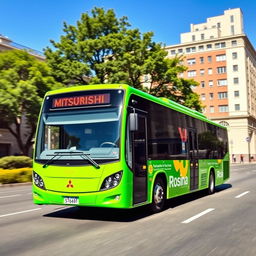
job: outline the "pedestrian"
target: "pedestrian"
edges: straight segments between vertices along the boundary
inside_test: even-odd
[[[235,154],[232,154],[233,163],[236,163],[236,158]]]
[[[243,163],[244,159],[244,157],[242,153],[240,156],[240,163]]]

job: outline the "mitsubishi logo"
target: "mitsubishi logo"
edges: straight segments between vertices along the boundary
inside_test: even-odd
[[[71,180],[70,179],[66,187],[69,188],[73,188],[74,187]]]

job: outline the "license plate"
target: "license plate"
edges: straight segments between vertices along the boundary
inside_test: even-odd
[[[70,204],[74,205],[79,204],[79,198],[77,197],[64,197],[64,204]]]

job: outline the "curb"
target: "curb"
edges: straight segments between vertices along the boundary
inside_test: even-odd
[[[0,183],[0,188],[9,187],[25,186],[32,185],[32,182],[26,182],[22,183],[17,183],[3,184]]]
[[[247,162],[243,163],[230,163],[230,166],[238,166],[251,165],[255,165],[256,163],[256,162]]]

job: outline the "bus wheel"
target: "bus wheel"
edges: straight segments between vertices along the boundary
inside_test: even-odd
[[[157,177],[155,181],[153,190],[152,199],[151,210],[154,214],[155,213],[162,211],[164,207],[166,196],[166,192],[165,185],[162,178],[158,177]]]
[[[215,193],[215,183],[214,172],[212,171],[211,170],[209,179],[208,194],[210,195]]]

